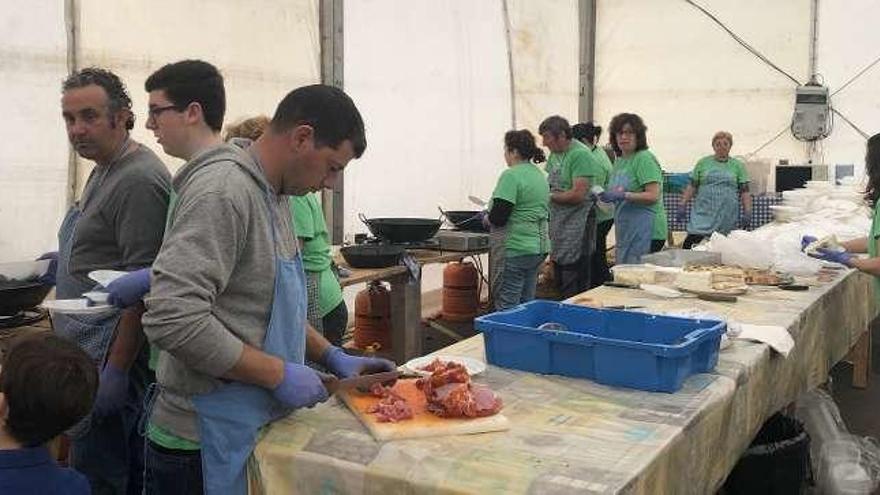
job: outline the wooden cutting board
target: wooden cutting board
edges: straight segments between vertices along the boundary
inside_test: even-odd
[[[394,423],[380,423],[374,414],[364,412],[371,406],[379,402],[380,398],[355,391],[342,391],[337,394],[377,440],[382,441],[448,435],[470,434],[505,430],[509,429],[508,419],[500,413],[492,416],[477,418],[441,418],[427,411],[427,402],[423,392],[415,386],[416,379],[403,379],[396,382],[393,390],[408,401],[413,410],[414,418]]]

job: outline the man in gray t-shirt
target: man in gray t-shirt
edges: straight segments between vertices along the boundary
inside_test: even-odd
[[[171,188],[169,171],[152,151],[130,139],[129,132],[134,122],[130,98],[118,77],[105,69],[87,68],[70,75],[63,83],[61,105],[69,141],[78,155],[96,164],[86,184],[81,200],[69,209],[59,231],[59,251],[57,255],[56,295],[59,299],[76,298],[95,287],[87,273],[98,269],[131,270],[151,265],[161,245]],[[54,314],[52,324],[55,332],[75,342],[89,354],[101,371],[98,391],[92,413],[69,433],[73,438],[69,464],[87,477],[94,494],[141,493],[143,481],[143,439],[137,432],[137,421],[141,413],[145,388],[155,379],[147,367],[147,353],[140,319],[145,307],[140,304],[122,310],[90,314]]]

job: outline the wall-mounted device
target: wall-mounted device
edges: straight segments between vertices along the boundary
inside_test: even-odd
[[[828,87],[815,83],[810,83],[796,88],[796,96],[794,112],[791,125],[791,132],[796,139],[803,141],[815,141],[827,137],[831,131],[829,98]]]

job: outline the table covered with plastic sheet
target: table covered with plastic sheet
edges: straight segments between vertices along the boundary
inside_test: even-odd
[[[649,312],[700,311],[743,323],[783,326],[791,333],[796,345],[786,359],[762,344],[737,340],[721,351],[715,372],[691,376],[675,394],[655,393],[603,386],[588,380],[534,374],[491,366],[474,381],[486,383],[504,399],[504,413],[512,423],[509,431],[471,435],[377,442],[340,401],[333,399],[317,407],[297,412],[266,429],[250,462],[251,493],[338,493],[369,494],[408,493],[431,494],[476,493],[484,494],[715,493],[766,418],[795,400],[799,394],[824,382],[831,367],[845,355],[866,330],[875,313],[870,277],[853,271],[841,272],[834,280],[804,292],[783,291],[776,288],[756,288],[733,304],[692,299],[660,299],[638,290],[600,287],[589,294],[607,305],[639,305]],[[445,348],[439,353],[485,358],[481,335]]]

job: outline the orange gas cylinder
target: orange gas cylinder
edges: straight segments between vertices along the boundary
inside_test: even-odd
[[[452,321],[462,322],[471,320],[478,314],[479,300],[479,273],[471,262],[454,262],[449,264],[444,268],[443,277],[442,312],[443,318]]]
[[[374,282],[369,284],[367,288],[357,293],[355,301],[355,315],[354,346],[360,349],[365,349],[370,346],[376,347],[378,343],[378,349],[387,350],[391,349],[390,298],[390,292],[379,282]]]

